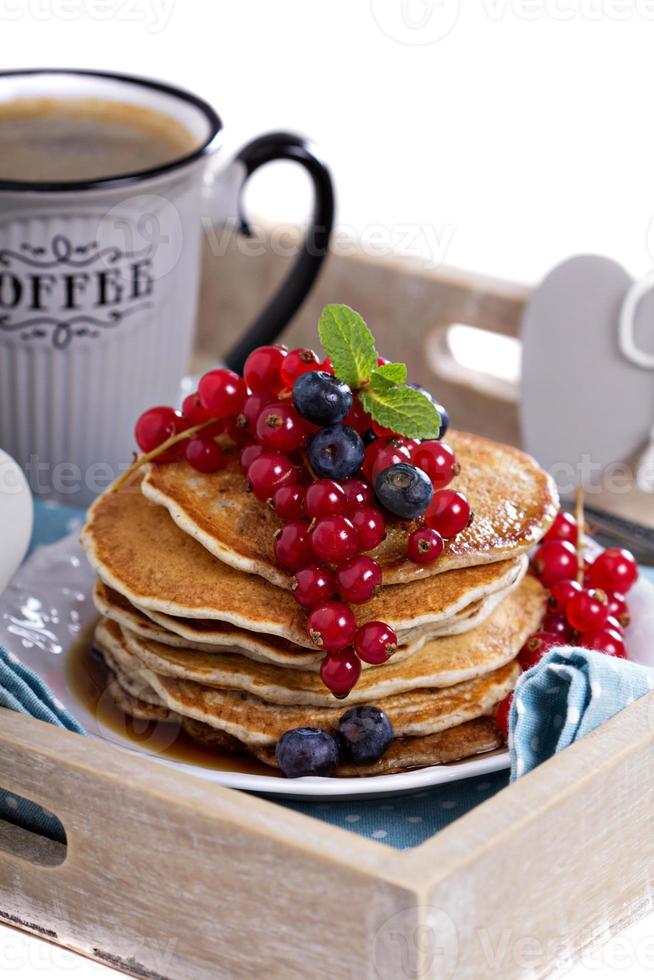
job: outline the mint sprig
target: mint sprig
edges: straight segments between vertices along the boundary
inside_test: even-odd
[[[329,304],[323,309],[318,327],[321,344],[331,359],[336,376],[355,390],[368,381],[377,364],[377,355],[374,338],[361,315],[345,305]]]
[[[371,378],[371,383],[382,379],[396,385],[405,385],[407,377],[407,369],[405,364],[389,362],[376,368],[372,373]]]
[[[324,308],[319,321],[319,334],[322,345],[332,362],[335,375],[351,387],[357,394],[364,409],[378,424],[406,437],[418,439],[437,438],[441,427],[441,417],[431,400],[424,394],[406,385],[407,371],[406,365],[399,363],[389,363],[379,366],[374,337],[360,314],[345,305],[329,304]]]
[[[363,407],[380,425],[408,438],[421,439],[437,438],[441,427],[441,418],[433,403],[423,394],[405,385],[394,385],[384,382],[381,386],[377,380],[373,380],[369,386],[358,394]]]

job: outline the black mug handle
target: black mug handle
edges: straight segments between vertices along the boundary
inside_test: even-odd
[[[298,163],[306,169],[312,179],[315,195],[312,221],[292,268],[271,301],[225,358],[228,367],[241,373],[247,356],[255,347],[273,343],[303,302],[312,287],[327,253],[334,220],[334,190],[329,170],[308,141],[294,134],[283,132],[273,132],[258,137],[242,148],[235,159],[245,165],[245,176],[241,190],[241,195],[248,178],[259,168],[269,162],[277,160],[290,160]],[[252,234],[239,204],[241,232],[246,235]]]

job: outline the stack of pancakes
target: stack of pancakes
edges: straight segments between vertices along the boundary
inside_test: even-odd
[[[93,504],[82,534],[82,543],[98,577],[94,600],[101,615],[94,642],[109,667],[109,689],[123,710],[134,717],[179,721],[193,738],[226,750],[245,750],[273,767],[277,740],[289,729],[307,725],[334,731],[343,712],[351,705],[372,704],[386,711],[397,736],[383,758],[370,766],[342,763],[335,775],[371,775],[456,760],[498,747],[503,741],[494,724],[494,708],[515,685],[520,670],[515,658],[527,637],[539,627],[545,606],[545,590],[527,573],[527,549],[540,539],[554,519],[558,503],[551,479],[525,453],[467,434],[451,433],[448,438],[462,468],[452,485],[466,494],[474,511],[473,525],[446,544],[442,557],[432,565],[419,566],[406,559],[407,523],[388,521],[386,538],[373,553],[384,569],[381,595],[354,609],[359,624],[382,619],[398,633],[398,650],[385,665],[364,667],[359,682],[344,701],[335,700],[318,676],[323,652],[313,646],[306,630],[306,615],[292,597],[290,576],[274,564],[273,541],[280,522],[272,509],[249,493],[235,450],[226,469],[206,476],[181,463],[145,466],[134,482],[116,492],[108,491]]]

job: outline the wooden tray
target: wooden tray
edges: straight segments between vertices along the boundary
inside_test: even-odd
[[[0,919],[140,978],[355,977],[401,979],[541,976],[650,909],[654,863],[654,694],[632,705],[601,729],[409,852],[402,852],[267,801],[235,792],[10,712],[0,710],[0,787],[49,808],[64,824],[68,845],[56,844],[0,821]],[[321,305],[335,298],[363,311],[388,355],[409,362],[414,380],[432,385],[457,418],[457,425],[517,444],[519,435],[514,395],[460,372],[453,380],[441,340],[448,324],[461,322],[516,336],[527,289],[444,270],[429,270],[404,260],[377,260],[333,254],[313,296],[289,331],[291,341],[310,341]],[[267,247],[258,257],[245,256],[233,241],[219,255],[209,239],[198,335],[197,365],[213,361],[227,347],[271,291],[286,261]]]
[[[654,731],[654,695],[648,695],[588,737],[472,811],[417,848],[404,853],[277,805],[176,773],[149,760],[6,711],[0,711],[0,786],[42,804],[61,819],[67,834],[67,848],[0,822],[0,919],[139,977],[211,979],[218,977],[378,977],[384,980],[538,976],[549,972],[598,938],[618,930],[651,908],[654,861]]]

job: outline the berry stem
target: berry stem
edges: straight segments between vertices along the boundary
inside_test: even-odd
[[[312,467],[310,463],[308,457],[308,453],[305,451],[301,451],[301,456],[303,463],[308,471],[314,482],[318,481],[319,479]]]
[[[577,529],[576,546],[578,561],[578,566],[577,579],[578,583],[583,585],[584,575],[584,532],[585,528],[584,509],[584,489],[582,484],[579,484],[576,489],[576,510],[575,514],[577,523]]]
[[[143,465],[153,460],[158,456],[180,441],[187,440],[204,429],[216,423],[216,419],[212,418],[204,422],[174,434],[152,450],[136,458],[132,464],[121,474],[117,478],[114,482],[111,488],[112,493],[119,491]]]

